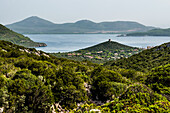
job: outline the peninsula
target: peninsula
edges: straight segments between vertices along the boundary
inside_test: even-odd
[[[11,30],[0,24],[0,40],[3,40],[11,42],[15,44],[16,44],[27,47],[43,47],[48,46],[44,43],[41,43],[32,41],[30,38],[26,37],[23,35],[15,32]]]

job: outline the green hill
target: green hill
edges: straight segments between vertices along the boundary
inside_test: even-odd
[[[148,27],[136,22],[126,21],[107,22],[96,23],[89,20],[81,20],[74,23],[55,24],[47,20],[34,16],[33,16],[20,21],[9,25],[5,25],[9,28],[19,33],[25,34],[34,33],[44,33],[48,34],[53,33],[114,33],[131,32],[135,32],[147,31],[151,29],[153,29],[153,27]]]
[[[151,49],[145,50],[138,54],[134,55],[129,58],[126,59],[126,58],[118,60],[114,62],[110,62],[107,64],[111,64],[113,66],[118,66],[122,68],[129,69],[134,69],[140,71],[145,71],[150,70],[155,67],[162,66],[160,65],[165,65],[170,63],[170,42],[163,44],[159,46],[157,46]]]
[[[146,32],[142,32],[130,33],[126,35],[128,36],[170,36],[170,28],[166,29],[156,29],[150,30]]]
[[[136,54],[142,51],[142,49],[121,44],[120,43],[109,40],[109,41],[104,42],[87,48],[78,50],[76,51],[65,53],[53,53],[51,54],[57,57],[65,58],[75,60],[81,61],[84,60],[92,61],[94,63],[104,63],[110,60],[114,60],[119,59],[125,57],[129,57],[134,54]]]
[[[112,40],[108,41],[92,46],[84,49],[82,49],[75,52],[77,52],[81,51],[86,52],[101,51],[114,51],[118,49],[126,50],[135,49],[137,49],[135,47],[131,47],[126,45],[121,44],[117,42],[111,41]]]
[[[170,104],[168,100],[169,96],[169,87],[168,83],[169,75],[169,64],[161,67],[156,67],[148,73],[144,73],[137,71],[128,69],[128,70],[116,67],[102,66],[85,61],[80,62],[61,58],[57,58],[42,51],[38,51],[33,48],[28,48],[21,46],[16,45],[10,42],[0,40],[0,108],[3,109],[3,112],[10,113],[14,112],[19,113],[26,112],[32,113],[57,112],[64,112],[69,111],[71,113],[90,112],[90,110],[98,109],[102,112],[137,112],[145,111],[146,112],[168,112]],[[165,49],[166,51],[167,44],[165,44],[155,49],[157,51]],[[110,103],[106,103],[107,100]],[[165,79],[165,83],[163,82]]]
[[[48,46],[44,43],[40,43],[32,41],[31,39],[15,32],[14,32],[11,30],[0,24],[0,40],[3,40],[11,42],[15,44],[21,45],[27,47],[37,47]]]

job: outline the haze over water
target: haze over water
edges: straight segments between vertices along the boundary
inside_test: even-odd
[[[167,42],[170,42],[170,37],[156,36],[135,37],[117,37],[116,38],[117,34],[28,34],[30,35],[25,35],[32,39],[34,41],[39,42],[43,42],[47,44],[47,47],[43,47],[37,48],[35,49],[40,50],[51,53],[52,52],[56,52],[54,53],[61,52],[66,52],[73,51],[88,47],[101,43],[109,40],[110,38],[113,42],[114,41],[127,45],[135,47],[144,48],[145,48],[148,46],[157,46]]]

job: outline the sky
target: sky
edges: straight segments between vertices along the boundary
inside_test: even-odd
[[[135,21],[145,25],[150,26],[165,28],[170,28],[170,0],[0,0],[0,24],[7,25],[5,24],[10,24],[24,19],[31,16],[37,16],[48,20],[52,22],[57,23],[75,22],[79,20],[86,19],[96,22],[109,21]]]

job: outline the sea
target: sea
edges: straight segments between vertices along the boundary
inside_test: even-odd
[[[101,43],[109,40],[110,39],[113,41],[126,45],[134,47],[145,48],[147,48],[147,46],[156,46],[160,45],[164,43],[170,42],[170,37],[160,36],[143,36],[137,37],[139,36],[127,37],[116,37],[120,34],[24,34],[31,39],[36,42],[42,42],[47,44],[47,47],[38,47],[35,49],[40,50],[41,50],[48,53],[68,52],[69,52],[85,48]]]

